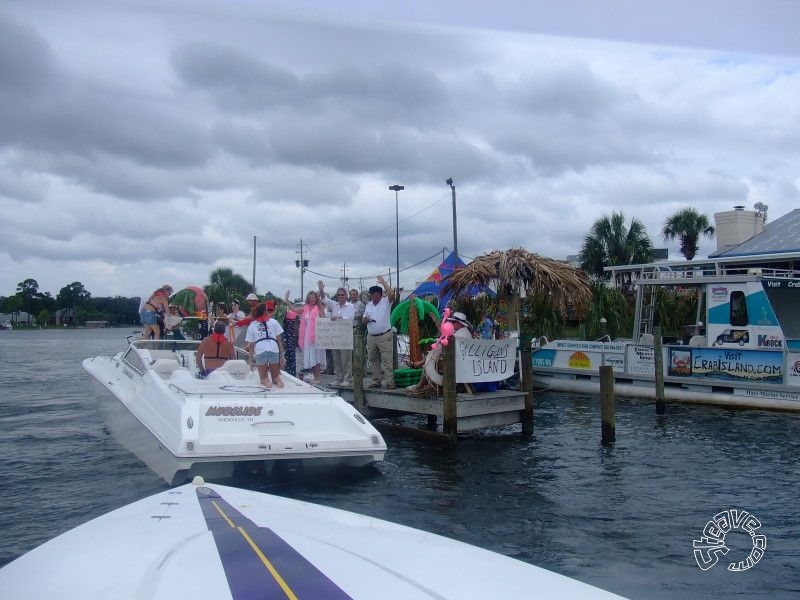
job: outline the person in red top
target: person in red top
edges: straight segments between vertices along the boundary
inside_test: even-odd
[[[201,375],[205,377],[214,370],[218,368],[228,360],[236,358],[236,352],[233,344],[229,341],[225,335],[226,325],[224,321],[217,321],[214,326],[214,332],[202,340],[196,353],[196,362]]]

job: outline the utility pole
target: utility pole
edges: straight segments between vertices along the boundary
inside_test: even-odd
[[[299,253],[300,259],[295,261],[297,266],[300,270],[300,277],[301,293],[300,295],[301,301],[304,301],[304,274],[309,264],[308,260],[304,258],[304,246],[303,241],[304,240],[300,239],[299,250],[295,252]]]
[[[348,283],[347,270],[346,263],[343,263],[342,270],[342,287],[346,289],[348,289]]]
[[[456,201],[456,192],[452,177],[447,179],[446,178],[446,183],[450,186],[452,194],[452,211],[453,229],[453,233],[454,251],[456,256],[458,256],[457,231]]]
[[[393,185],[389,186],[389,190],[395,192],[396,208],[396,283],[395,288],[399,297],[400,290],[399,269],[399,216],[398,193],[404,189],[404,185]]]
[[[253,266],[252,283],[254,292],[256,288],[256,236],[253,236]]]

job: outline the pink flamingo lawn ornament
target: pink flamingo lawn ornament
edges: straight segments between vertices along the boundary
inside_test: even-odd
[[[450,308],[445,308],[439,328],[440,330],[440,335],[432,345],[432,349],[436,349],[449,344],[449,340],[448,338],[452,336],[454,332],[454,327],[452,323],[448,321],[451,312]]]

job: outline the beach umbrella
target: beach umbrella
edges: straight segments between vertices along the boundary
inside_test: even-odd
[[[190,315],[194,316],[198,316],[206,314],[208,309],[208,299],[204,290],[197,286],[187,286],[174,294],[171,299],[171,302],[177,305],[184,316]]]

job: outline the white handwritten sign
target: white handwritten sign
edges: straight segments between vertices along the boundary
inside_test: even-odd
[[[334,321],[329,318],[316,318],[315,343],[317,349],[342,349],[349,350],[353,349],[353,321],[345,319],[338,319]]]
[[[459,338],[455,337],[451,340],[456,343],[456,381],[464,383],[500,381],[512,376],[516,359],[516,351],[517,341],[513,339],[491,340]]]

